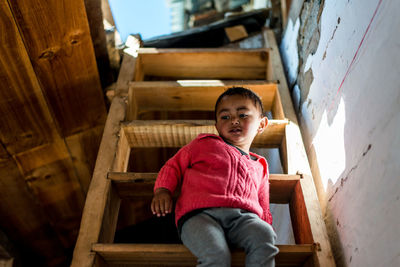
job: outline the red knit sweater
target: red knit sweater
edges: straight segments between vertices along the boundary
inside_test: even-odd
[[[228,207],[244,209],[256,214],[262,219],[272,225],[272,218],[269,207],[269,194],[268,167],[267,162],[264,157],[258,155],[251,152],[249,153],[258,159],[253,161],[248,155],[242,155],[236,148],[225,143],[221,137],[211,134],[200,134],[198,137],[178,151],[162,168],[159,173],[156,181],[154,190],[161,187],[166,188],[173,193],[179,185],[182,188],[176,204],[175,213],[175,222],[177,223],[180,218],[187,213],[197,209],[215,207]]]

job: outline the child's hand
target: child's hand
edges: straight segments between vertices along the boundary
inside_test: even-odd
[[[157,188],[155,192],[151,205],[151,209],[154,215],[157,215],[157,217],[164,216],[169,213],[171,213],[172,207],[172,198],[171,193],[168,189],[164,188]]]

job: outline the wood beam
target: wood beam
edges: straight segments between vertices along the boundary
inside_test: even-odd
[[[202,111],[213,111],[215,103],[220,94],[230,87],[238,86],[251,89],[259,95],[262,101],[265,111],[271,111],[277,90],[277,84],[272,82],[258,81],[200,80],[183,80],[181,81],[145,82],[132,82],[129,89],[135,97],[132,100],[130,97],[130,102],[135,101],[137,104],[138,113],[149,111],[165,110],[180,111],[195,110]]]
[[[86,197],[88,190],[90,182],[95,165],[97,154],[100,144],[104,128],[104,124],[90,129],[70,136],[65,138],[65,142],[68,148],[73,165],[79,178],[80,183],[83,192]]]
[[[129,172],[121,173],[111,172],[108,174],[108,178],[112,181],[118,195],[123,199],[147,199],[152,197],[154,184],[158,173],[133,173]],[[300,175],[270,174],[269,180],[270,182],[270,199],[271,203],[276,203],[285,204],[289,203],[292,198],[292,194],[298,181],[300,180]]]
[[[152,120],[146,121],[140,120],[123,123],[122,128],[127,138],[130,147],[181,147],[193,140],[195,138],[201,133],[210,133],[217,134],[215,127],[215,121],[211,120]],[[253,147],[277,147],[281,144],[284,133],[285,126],[288,124],[288,120],[270,120],[267,127],[262,133],[257,135],[253,143]]]
[[[46,213],[29,189],[26,184],[24,178],[21,174],[17,165],[13,158],[9,158],[0,160],[0,227],[8,236],[20,250],[25,252],[26,256],[34,255],[38,258],[29,258],[34,263],[40,257],[43,265],[51,265],[50,262],[61,264],[67,260],[64,248],[54,229],[50,224]]]
[[[265,75],[268,58],[268,49],[255,49],[241,50],[224,48],[222,49],[166,49],[142,48],[138,51],[142,69],[145,75],[161,77],[188,78],[217,79],[245,79],[249,80],[254,79],[265,79]]]
[[[102,257],[110,266],[118,266],[122,265],[127,266],[196,266],[196,259],[186,247],[180,244],[94,244],[91,249]],[[315,249],[314,245],[310,244],[308,245],[278,245],[279,253],[276,257],[276,266],[302,266],[312,255]],[[232,266],[243,266],[244,264],[245,253],[241,250],[234,250],[232,254]]]

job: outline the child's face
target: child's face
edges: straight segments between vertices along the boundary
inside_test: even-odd
[[[267,118],[262,118],[260,108],[258,108],[252,100],[238,95],[233,95],[231,96],[224,96],[218,106],[216,112],[216,128],[220,136],[230,143],[238,147],[248,153],[253,140],[258,133],[263,131],[267,124]]]

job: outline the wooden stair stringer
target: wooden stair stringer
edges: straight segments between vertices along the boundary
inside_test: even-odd
[[[94,266],[96,255],[90,251],[93,243],[103,242],[105,232],[109,233],[107,242],[113,235],[112,230],[116,227],[108,223],[116,223],[115,215],[111,210],[114,205],[109,204],[116,202],[110,200],[111,188],[111,183],[107,179],[107,175],[110,170],[117,171],[125,171],[125,169],[119,167],[118,151],[120,123],[126,119],[128,84],[134,76],[135,68],[131,68],[136,65],[136,59],[128,55],[125,55],[118,78],[116,91],[116,95],[112,101],[105,125],[104,131],[97,158],[95,167],[84,207],[78,238],[74,249],[73,258],[71,264],[72,267],[89,267]],[[112,229],[105,229],[108,225]]]
[[[264,28],[263,33],[266,48],[270,49],[270,57],[269,66],[267,66],[267,75],[266,79],[278,81],[278,88],[285,117],[291,121],[290,125],[286,125],[285,136],[280,149],[283,160],[284,173],[295,174],[300,173],[305,178],[301,180],[301,186],[300,190],[305,202],[305,207],[314,242],[318,244],[318,249],[315,255],[315,260],[320,266],[329,267],[336,266],[333,256],[331,247],[324,220],[322,216],[322,212],[307,155],[304,145],[296,114],[293,105],[284,72],[279,50],[273,31]]]

